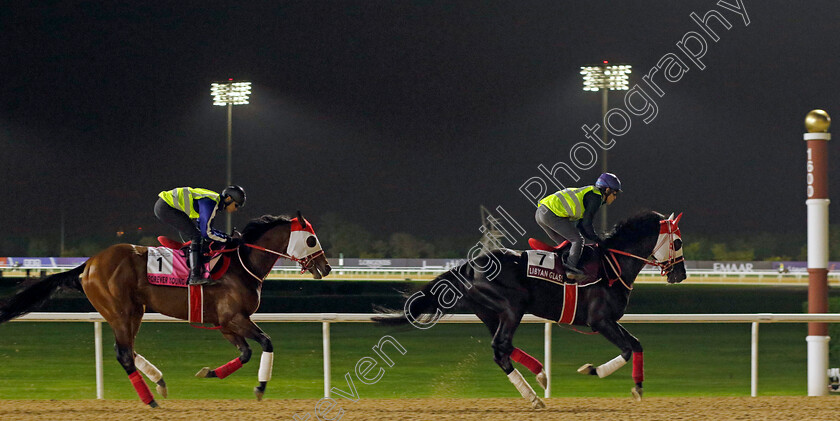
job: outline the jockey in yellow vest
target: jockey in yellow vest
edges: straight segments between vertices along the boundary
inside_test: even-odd
[[[172,226],[191,239],[190,250],[190,265],[191,269],[188,283],[192,285],[210,283],[203,269],[204,262],[203,252],[208,240],[226,243],[230,246],[235,246],[238,240],[230,237],[226,234],[213,228],[212,224],[218,210],[223,210],[228,213],[233,213],[245,204],[245,191],[239,186],[233,185],[224,189],[221,195],[213,191],[201,188],[181,187],[159,193],[159,198],[155,205],[154,210],[156,216],[159,220]]]
[[[549,237],[558,244],[567,239],[571,244],[568,259],[564,264],[569,279],[581,279],[583,274],[578,265],[582,253],[585,238],[600,245],[602,241],[595,232],[593,226],[594,217],[602,204],[611,204],[622,190],[620,181],[614,174],[605,173],[600,175],[594,185],[577,188],[568,188],[559,191],[540,200],[536,214],[536,221]]]

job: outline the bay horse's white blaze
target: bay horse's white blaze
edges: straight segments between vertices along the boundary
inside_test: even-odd
[[[532,387],[527,382],[518,370],[514,369],[511,373],[508,374],[508,377],[511,382],[525,399],[530,402],[534,409],[538,409],[545,408],[545,405],[542,401],[536,394]]]

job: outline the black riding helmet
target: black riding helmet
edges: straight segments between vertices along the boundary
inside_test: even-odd
[[[246,196],[245,192],[243,188],[237,185],[232,185],[225,188],[222,193],[222,201],[229,197],[236,203],[238,208],[240,208],[244,206],[246,200]]]

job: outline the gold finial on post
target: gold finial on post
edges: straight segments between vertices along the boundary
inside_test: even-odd
[[[828,132],[832,120],[826,111],[819,109],[815,109],[808,113],[805,119],[805,127],[809,133],[815,133]]]

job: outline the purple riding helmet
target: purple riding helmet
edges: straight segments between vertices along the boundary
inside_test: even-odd
[[[602,173],[598,178],[595,184],[596,187],[600,189],[610,188],[617,191],[622,191],[621,183],[617,176],[611,173]]]

